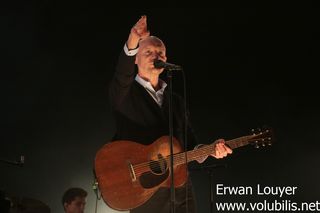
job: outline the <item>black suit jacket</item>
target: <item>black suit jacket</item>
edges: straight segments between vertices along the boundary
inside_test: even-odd
[[[136,74],[134,61],[136,57],[128,56],[122,51],[120,55],[116,71],[110,86],[110,99],[116,123],[116,134],[113,140],[131,140],[146,145],[151,143],[163,135],[169,135],[169,123],[168,119],[169,113],[169,106],[168,101],[169,95],[166,87],[164,94],[164,100],[161,107],[157,104],[143,86],[138,83],[135,79]],[[173,94],[173,123],[174,135],[179,141],[184,148],[184,108],[182,98],[176,94]],[[192,149],[196,144],[194,133],[189,122],[188,133],[188,149]]]

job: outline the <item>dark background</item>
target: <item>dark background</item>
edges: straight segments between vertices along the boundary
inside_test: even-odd
[[[25,165],[21,167],[1,162],[0,190],[4,191],[8,197],[26,197],[36,199],[49,205],[53,213],[62,212],[61,197],[65,189],[72,186],[82,187],[89,192],[86,212],[94,212],[95,196],[91,186],[93,182],[93,165],[95,154],[104,143],[110,140],[115,131],[107,96],[107,87],[113,73],[118,55],[126,40],[131,27],[144,14],[148,16],[148,23],[151,34],[159,36],[166,43],[168,61],[184,67],[187,80],[187,100],[191,115],[191,120],[200,142],[208,144],[219,138],[230,139],[248,134],[251,129],[267,125],[273,128],[276,140],[273,146],[258,150],[250,146],[237,149],[229,158],[218,161],[209,158],[203,165],[222,165],[213,170],[214,176],[213,181],[228,186],[255,186],[259,183],[266,186],[298,186],[297,194],[285,198],[269,197],[269,201],[287,199],[293,202],[315,202],[320,196],[319,150],[320,146],[317,134],[319,130],[318,80],[315,76],[319,69],[319,11],[310,4],[293,8],[274,6],[264,7],[231,7],[180,9],[151,9],[111,8],[106,5],[85,2],[57,4],[51,0],[40,3],[22,3],[13,7],[7,6],[1,18],[1,69],[2,101],[1,108],[2,126],[0,159],[14,161],[25,155]],[[204,170],[191,172],[200,212],[209,212],[210,175]],[[247,201],[263,201],[267,197],[254,195],[248,196],[215,196],[216,201],[232,202]],[[174,91],[182,92],[182,79],[180,73],[174,73]],[[100,200],[98,213],[108,208]],[[200,167],[196,164],[191,164],[192,168]]]

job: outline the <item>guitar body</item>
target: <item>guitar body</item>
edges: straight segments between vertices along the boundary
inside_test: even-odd
[[[151,144],[146,146],[130,141],[116,141],[106,144],[97,152],[95,160],[95,172],[101,194],[106,204],[112,208],[118,210],[127,210],[135,208],[143,204],[161,187],[171,187],[170,168],[170,149],[169,136],[162,136]],[[187,180],[186,163],[211,155],[214,149],[215,143],[185,152],[184,153],[178,141],[173,137],[174,169],[174,187],[181,187]],[[262,132],[260,129],[252,134],[229,140],[225,142],[232,150],[246,145],[251,144],[257,147],[271,145],[273,138],[273,133],[272,129],[264,129]]]
[[[151,144],[146,146],[130,141],[116,141],[106,144],[97,152],[95,160],[95,170],[96,176],[103,199],[111,208],[118,210],[125,210],[132,209],[141,205],[147,201],[160,187],[170,187],[171,183],[170,178],[170,164],[168,160],[170,153],[170,145],[168,136],[163,136]],[[187,181],[186,169],[186,165],[182,164],[174,167],[174,186],[177,187],[181,186]],[[174,141],[173,153],[179,153],[183,151],[178,141],[174,138],[173,143]]]

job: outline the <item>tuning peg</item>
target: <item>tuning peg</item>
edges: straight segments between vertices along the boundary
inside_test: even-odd
[[[251,129],[252,134],[255,135],[255,129]]]
[[[255,148],[260,148],[258,141],[255,141]]]

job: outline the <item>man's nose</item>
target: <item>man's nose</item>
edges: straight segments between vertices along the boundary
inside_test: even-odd
[[[157,53],[153,53],[152,55],[152,59],[155,60],[159,59],[159,55]]]
[[[161,53],[155,52],[153,52],[152,55],[153,58],[154,56],[154,59],[158,59],[161,58]]]

